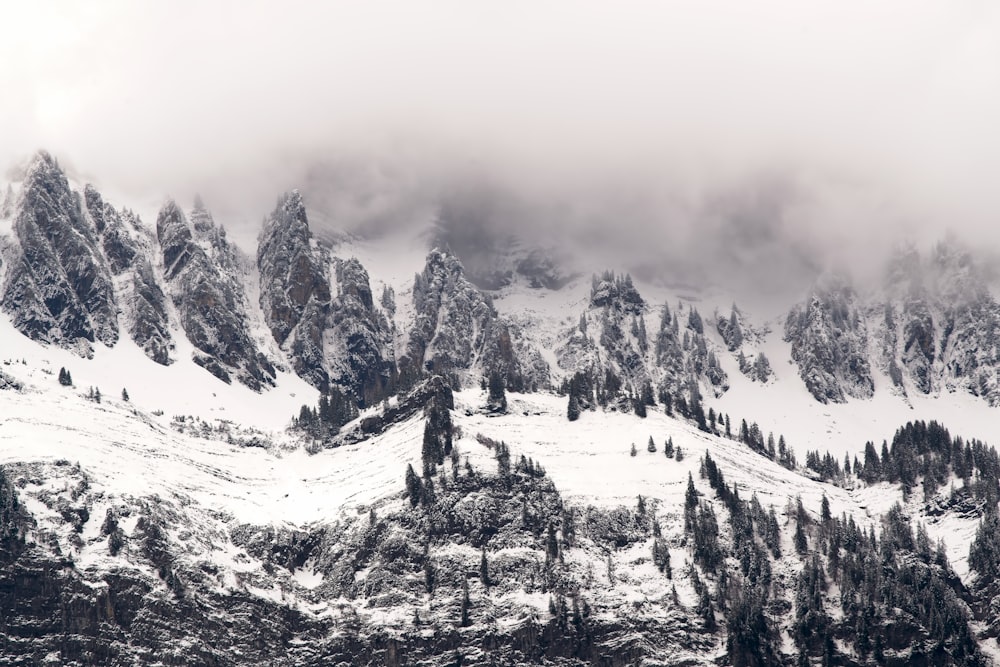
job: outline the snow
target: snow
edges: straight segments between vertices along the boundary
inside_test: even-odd
[[[955,435],[988,440],[996,422],[997,412],[982,399],[963,392],[926,395],[911,390],[907,398],[894,391],[889,380],[872,359],[875,395],[868,400],[850,399],[844,404],[821,404],[812,397],[798,373],[798,366],[791,360],[791,345],[783,340],[785,314],[774,316],[774,304],[764,310],[769,319],[758,319],[752,310],[743,313],[754,329],[765,333],[761,342],[748,341],[742,348],[749,358],[765,352],[774,373],[774,379],[764,384],[753,381],[738,370],[737,353],[727,351],[714,325],[713,311],[729,313],[733,296],[713,289],[672,288],[635,279],[634,283],[647,304],[646,317],[651,339],[663,302],[672,306],[682,300],[698,308],[705,321],[705,331],[729,380],[730,389],[717,399],[705,392],[704,406],[730,415],[734,426],[742,419],[758,423],[763,433],[783,434],[801,463],[809,450],[829,451],[841,461],[845,454],[862,455],[866,441],[891,440],[896,429],[911,420],[938,420]],[[525,328],[528,338],[538,347],[553,373],[553,384],[558,385],[564,373],[559,367],[555,350],[589,305],[590,274],[575,279],[561,290],[531,289],[518,282],[496,293],[494,303],[499,312],[529,324]]]
[[[844,404],[821,404],[810,395],[798,375],[798,367],[791,362],[790,344],[781,339],[781,327],[775,322],[774,329],[760,348],[770,360],[776,380],[763,385],[753,382],[740,372],[732,355],[721,355],[720,360],[730,379],[730,389],[720,398],[706,401],[705,406],[730,415],[734,424],[743,418],[758,422],[763,433],[783,434],[802,462],[808,450],[828,451],[842,462],[845,453],[862,458],[865,442],[871,440],[878,446],[883,439],[891,440],[896,429],[913,420],[938,420],[955,435],[988,440],[996,425],[997,411],[980,398],[961,392],[927,396],[913,391],[907,399],[892,392],[887,378],[874,368],[875,392],[871,400],[850,399]]]
[[[322,574],[311,570],[300,568],[294,572],[293,577],[298,584],[304,588],[312,590],[319,586],[324,581]]]
[[[4,367],[6,372],[22,380],[43,385],[43,391],[29,387],[25,392],[0,391],[0,462],[66,460],[79,463],[100,487],[120,496],[146,497],[157,494],[165,498],[181,496],[194,500],[198,506],[224,512],[242,521],[257,524],[289,522],[298,525],[334,518],[354,507],[365,507],[401,490],[406,462],[418,463],[423,424],[419,415],[371,440],[309,455],[303,450],[243,448],[181,434],[169,428],[166,417],[158,417],[109,393],[100,405],[86,399],[82,390],[58,386],[55,376],[19,363]],[[154,366],[143,356],[143,365]]]
[[[5,343],[0,353],[4,361],[27,361],[27,374],[18,375],[19,365],[6,369],[20,379],[47,387],[49,382],[56,386],[56,375],[62,366],[68,369],[77,388],[84,391],[91,386],[100,388],[106,398],[117,398],[125,388],[134,406],[149,412],[161,411],[168,415],[194,415],[206,420],[225,419],[272,432],[284,428],[304,404],[315,405],[319,393],[295,375],[280,372],[276,388],[258,393],[238,383],[227,385],[191,361],[192,346],[181,331],[173,331],[177,361],[167,367],[151,361],[128,335],[122,335],[112,349],[96,342],[93,359],[84,359],[65,349],[40,345],[18,332],[5,314],[0,314],[0,339]]]
[[[474,440],[477,433],[509,444],[514,460],[522,454],[540,462],[565,499],[579,505],[635,507],[639,494],[649,501],[657,501],[666,521],[677,521],[682,511],[689,473],[700,492],[711,499],[715,495],[699,476],[700,461],[706,452],[716,461],[728,483],[737,485],[744,500],[755,492],[763,506],[773,505],[780,518],[791,500],[800,496],[807,510],[818,516],[822,495],[827,495],[833,514],[844,512],[853,515],[858,523],[867,526],[900,497],[899,491],[887,486],[850,490],[819,482],[786,469],[733,441],[700,432],[692,425],[653,411],[643,421],[630,414],[584,411],[577,422],[566,421],[566,399],[552,394],[508,394],[510,414],[498,417],[478,412],[486,403],[485,392],[470,390],[456,394],[456,422],[464,432],[458,444],[462,454],[473,453],[472,463],[485,467],[492,453]],[[669,437],[685,452],[683,462],[665,457],[662,446]],[[650,435],[658,445],[655,454],[645,450]],[[638,451],[635,457],[629,456],[632,443]]]

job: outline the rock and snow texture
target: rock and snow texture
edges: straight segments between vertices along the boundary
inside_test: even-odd
[[[832,513],[872,533],[898,500],[907,521],[945,544],[948,567],[897,554],[908,575],[947,575],[949,609],[991,609],[968,556],[981,507],[982,479],[949,471],[921,492],[919,465],[907,473],[910,495],[879,477],[823,483],[815,471],[786,469],[742,444],[666,415],[661,402],[639,419],[619,399],[651,388],[672,396],[700,394],[705,409],[786,436],[802,461],[807,450],[832,450],[836,461],[857,456],[911,418],[937,419],[966,435],[989,435],[996,421],[999,308],[981,268],[954,243],[940,245],[928,258],[901,252],[879,293],[856,292],[844,282],[824,281],[773,332],[721,296],[645,283],[612,273],[576,280],[544,256],[499,248],[504,263],[482,262],[481,283],[495,282],[493,293],[477,288],[455,255],[413,241],[344,238],[328,249],[317,243],[298,194],[284,195],[265,223],[253,267],[199,201],[188,216],[172,201],[161,209],[154,236],[128,209],[114,209],[94,187],[76,188],[44,153],[0,203],[3,365],[0,374],[0,609],[0,653],[70,664],[133,663],[308,664],[478,661],[592,663],[604,656],[716,665],[740,632],[719,605],[742,582],[720,572],[738,573],[750,562],[769,569],[767,620],[787,663],[794,660],[802,573],[833,552],[837,532],[817,518],[825,496]],[[780,533],[779,549],[736,552],[739,509],[700,475],[709,455],[741,498],[771,509]],[[327,441],[282,430],[324,389],[348,393],[362,412]],[[918,660],[909,649],[941,629],[885,602],[880,611],[892,661]],[[716,526],[730,570],[705,571],[684,522],[689,473],[703,520]],[[567,422],[567,397],[548,390],[580,372],[613,391],[606,409],[587,410]],[[848,640],[842,579],[822,592],[840,658],[864,664]],[[427,463],[428,423],[455,425],[439,463]],[[483,409],[489,398],[477,386],[485,377],[508,390],[506,411]],[[804,513],[809,548],[798,554],[792,536]],[[56,381],[61,365],[73,370],[76,388]],[[988,466],[996,458],[976,442],[974,459]],[[728,627],[708,630],[709,617]]]
[[[346,260],[336,259],[334,267],[335,296],[331,304],[327,328],[324,337],[330,376],[333,382],[349,390],[363,406],[372,405],[392,394],[396,386],[397,376],[391,328],[385,313],[377,309],[373,300],[368,273],[355,257]]]
[[[942,391],[964,391],[983,399],[992,406],[1000,405],[998,370],[1000,366],[1000,305],[990,292],[982,267],[975,262],[970,252],[952,240],[938,244],[927,259],[911,248],[897,254],[890,268],[885,306],[884,346],[894,381],[904,387],[903,377],[912,390],[926,394]]]
[[[426,421],[418,411],[362,442],[307,455],[302,449],[240,449],[215,439],[174,432],[164,417],[112,398],[96,405],[40,368],[16,363],[7,367],[23,388],[0,391],[0,541],[0,577],[23,577],[16,598],[0,585],[7,635],[0,652],[53,654],[65,665],[117,660],[321,665],[336,660],[365,664],[451,664],[460,652],[465,663],[558,661],[584,665],[604,654],[709,666],[726,654],[727,628],[706,631],[695,571],[707,582],[714,605],[725,591],[720,579],[691,564],[691,538],[685,531],[685,495],[690,474],[700,503],[718,517],[719,543],[728,549],[736,538],[727,505],[698,473],[708,454],[742,497],[773,509],[781,534],[780,555],[767,558],[775,591],[766,616],[789,660],[793,659],[798,579],[810,556],[797,554],[793,541],[798,498],[809,516],[809,544],[821,541],[820,509],[825,495],[832,515],[847,517],[864,532],[880,527],[880,516],[901,498],[899,489],[885,484],[839,488],[782,468],[731,440],[698,431],[691,425],[654,412],[645,420],[620,412],[593,412],[567,425],[563,398],[548,393],[510,394],[511,414],[493,417],[479,410],[483,392],[473,388],[456,394],[451,418],[464,434],[455,438],[456,457],[422,479],[434,497],[415,504],[403,493],[406,465],[419,469]],[[948,536],[947,555],[963,579],[970,577],[965,559],[977,519],[958,513],[913,499],[904,509],[925,522],[931,539]],[[511,449],[505,473],[496,446],[503,439]],[[667,440],[684,451],[683,460],[663,455]],[[663,549],[668,552],[673,574],[663,571]],[[888,638],[887,650],[905,640]],[[853,656],[846,641],[837,651]],[[652,435],[657,451],[644,447]]]
[[[108,265],[115,280],[117,299],[124,326],[133,340],[141,347],[148,357],[159,364],[166,365],[172,362],[171,353],[173,344],[165,295],[156,275],[152,261],[154,240],[132,212],[125,210],[120,212],[104,200],[93,186],[87,185],[83,191],[87,213],[97,230]]]
[[[224,233],[214,225],[208,212],[198,205],[192,214],[193,226],[176,203],[171,200],[164,205],[157,216],[156,233],[162,252],[165,278],[170,296],[184,331],[195,350],[193,360],[227,384],[236,379],[256,391],[274,384],[276,370],[259,349],[251,336],[246,297],[238,276],[236,251],[225,239]]]
[[[92,354],[92,344],[98,341],[110,346],[118,340],[118,325],[113,282],[108,265],[101,251],[97,231],[85,215],[79,194],[72,191],[66,176],[52,157],[45,153],[39,153],[28,168],[20,193],[12,209],[15,244],[8,256],[2,299],[3,309],[22,333],[36,340],[74,348],[86,355]]]
[[[309,229],[305,206],[297,191],[281,196],[275,211],[267,219],[259,240],[257,262],[261,283],[260,299],[265,318],[275,340],[287,354],[296,372],[322,391],[337,386],[353,395],[362,405],[371,405],[391,394],[397,384],[390,323],[385,315],[376,308],[367,271],[357,259],[331,258],[328,250],[319,247]]]
[[[702,386],[715,395],[724,393],[728,387],[728,377],[719,363],[715,344],[706,339],[704,323],[697,309],[689,304],[685,310],[679,303],[674,311],[667,302],[658,307],[650,307],[634,285],[630,276],[606,272],[592,277],[589,301],[577,324],[568,331],[556,351],[560,368],[570,373],[582,372],[606,386],[610,381],[637,396],[646,385],[675,396]],[[657,327],[651,331],[647,327],[646,316],[651,315]]]
[[[450,376],[468,375],[475,369],[483,376],[500,373],[509,389],[547,387],[549,369],[541,354],[521,338],[519,326],[512,320],[499,316],[490,298],[474,286],[466,277],[461,262],[449,252],[435,249],[428,254],[423,271],[415,276],[412,290],[414,314],[404,354],[399,361],[400,376],[403,383],[410,383],[426,373]]]
[[[938,244],[926,258],[912,247],[903,247],[891,258],[883,286],[873,293],[860,294],[843,278],[831,277],[819,281],[804,304],[794,307],[786,318],[784,336],[791,345],[791,354],[810,393],[821,403],[844,403],[848,398],[869,399],[875,391],[874,370],[884,373],[894,390],[904,396],[961,391],[981,398],[992,406],[1000,405],[1000,304],[992,294],[982,266],[953,239]]]
[[[318,388],[327,388],[329,381],[325,360],[323,336],[331,299],[329,279],[329,260],[326,252],[315,243],[309,229],[305,207],[297,190],[281,196],[275,209],[266,220],[258,242],[257,261],[261,284],[260,299],[266,322],[276,342],[284,349],[297,373]]]
[[[842,279],[832,276],[815,286],[806,302],[792,309],[785,322],[785,339],[791,343],[791,357],[798,365],[800,375],[809,392],[821,403],[844,403],[848,397],[862,399],[870,398],[875,391],[869,360],[869,338],[861,306],[853,289]]]

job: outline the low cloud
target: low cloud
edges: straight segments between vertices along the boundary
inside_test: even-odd
[[[0,164],[12,164],[43,146],[125,201],[200,193],[233,225],[256,226],[284,188],[303,187],[322,227],[356,229],[404,225],[437,213],[473,229],[571,239],[620,255],[641,266],[751,275],[762,285],[779,284],[833,262],[864,268],[901,234],[926,243],[950,229],[978,244],[1000,247],[1000,132],[1000,9],[987,1],[810,3],[791,0],[628,3],[184,2],[152,5],[112,0],[100,3],[24,3],[8,11],[0,31]]]

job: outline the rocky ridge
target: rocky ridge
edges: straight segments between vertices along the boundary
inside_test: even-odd
[[[192,225],[176,203],[169,200],[158,213],[156,233],[163,256],[165,282],[183,330],[196,349],[193,360],[227,384],[235,379],[255,390],[274,385],[275,368],[258,348],[251,335],[245,294],[233,273],[237,262],[236,251],[225,241],[224,234],[215,228],[206,210],[196,206],[194,219],[199,223],[197,227]]]

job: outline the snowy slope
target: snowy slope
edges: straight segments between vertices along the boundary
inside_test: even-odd
[[[424,419],[419,413],[362,442],[309,454],[282,436],[269,448],[240,448],[175,432],[167,415],[158,416],[108,393],[100,405],[88,400],[80,389],[60,387],[38,358],[3,365],[4,372],[27,386],[21,391],[0,391],[0,464],[43,462],[56,468],[34,468],[21,492],[27,508],[77,562],[79,570],[98,581],[107,570],[125,565],[156,583],[156,570],[137,554],[110,559],[99,525],[107,508],[133,507],[131,518],[120,522],[129,537],[142,540],[135,516],[169,516],[167,533],[179,567],[215,569],[214,586],[220,595],[244,594],[296,609],[311,618],[342,623],[359,614],[366,628],[407,633],[415,613],[433,624],[455,615],[447,597],[422,601],[407,594],[375,606],[323,597],[337,571],[323,560],[354,544],[349,535],[364,534],[369,507],[382,515],[407,516],[408,504],[402,497],[405,465],[419,468]],[[756,494],[765,507],[774,506],[782,528],[784,555],[773,566],[781,589],[792,589],[802,564],[791,543],[794,503],[799,498],[814,518],[825,494],[835,515],[851,515],[860,526],[878,528],[882,513],[902,498],[898,488],[884,485],[843,489],[791,472],[735,442],[700,432],[690,424],[653,411],[644,421],[630,414],[585,411],[576,423],[565,421],[566,398],[551,394],[509,394],[509,415],[485,415],[486,392],[470,389],[456,394],[452,419],[463,435],[454,443],[460,457],[483,475],[496,475],[495,453],[476,440],[479,435],[508,442],[514,458],[527,455],[543,466],[568,507],[582,513],[634,508],[640,495],[656,515],[668,543],[676,574],[665,579],[650,560],[651,539],[642,539],[616,551],[585,538],[565,553],[565,571],[580,582],[597,618],[614,627],[624,609],[643,623],[687,625],[698,596],[684,563],[691,557],[685,546],[682,509],[687,478],[691,474],[700,493],[724,517],[723,506],[699,474],[700,459],[709,453],[744,499]],[[242,524],[272,526],[337,540],[292,572],[274,570],[261,553],[239,539]],[[513,629],[533,617],[548,617],[549,595],[519,589],[517,579],[491,590],[473,590],[503,627]],[[927,520],[932,539],[945,538],[949,557],[960,577],[969,577],[965,558],[978,519],[947,514]],[[86,475],[91,514],[76,538],[51,498],[73,489],[74,474]],[[672,653],[696,664],[709,664],[725,652],[723,643],[679,629]],[[508,576],[544,567],[538,551],[509,546],[491,550],[491,562]],[[475,570],[479,552],[465,544],[444,542],[428,552],[441,567]],[[663,456],[663,444],[668,438],[685,452],[682,462]],[[372,567],[354,575],[363,587],[370,575],[376,591],[382,574]],[[906,507],[916,520],[922,520],[919,502]],[[221,397],[238,404],[240,393],[224,393]],[[641,641],[640,635],[628,634],[621,642]],[[658,451],[645,451],[651,435]],[[670,602],[674,589],[682,607]],[[159,588],[168,596],[169,580]],[[324,534],[323,526],[341,526]]]
[[[780,517],[784,515],[786,523],[792,520],[790,502],[800,497],[807,509],[818,516],[822,497],[827,495],[833,515],[850,514],[859,525],[879,527],[882,514],[903,497],[898,488],[885,484],[841,488],[786,469],[738,443],[701,432],[691,424],[651,411],[644,421],[623,413],[584,412],[578,422],[566,422],[566,398],[553,395],[539,394],[509,395],[510,414],[497,416],[479,412],[485,404],[485,394],[471,391],[458,395],[456,411],[472,413],[456,417],[465,434],[462,452],[476,452],[484,466],[490,453],[473,440],[476,433],[507,442],[515,454],[529,456],[541,464],[567,499],[581,506],[594,505],[606,507],[635,505],[638,496],[661,502],[674,530],[682,531],[682,511],[688,475],[692,475],[700,489],[711,495],[699,473],[700,463],[706,452],[716,461],[730,483],[736,483],[745,499],[756,493],[764,507],[773,506]],[[932,519],[927,528],[934,539],[945,538],[951,563],[960,575],[967,575],[968,547],[979,519],[945,517]],[[685,459],[680,462],[665,456],[663,446],[668,438],[683,448]],[[908,509],[918,518],[922,503],[914,501]],[[647,452],[648,438],[653,437],[657,452]],[[634,458],[630,454],[633,443],[638,451]]]
[[[107,493],[137,497],[158,494],[164,497],[183,496],[204,507],[223,511],[246,522],[302,525],[313,521],[333,519],[352,507],[365,506],[397,491],[401,479],[398,461],[418,461],[422,425],[417,418],[397,427],[390,435],[308,456],[302,448],[283,450],[278,444],[269,449],[235,447],[218,440],[193,437],[172,430],[169,415],[157,416],[142,408],[137,400],[127,404],[109,392],[99,405],[87,399],[83,390],[58,386],[54,376],[29,371],[19,363],[3,367],[7,374],[30,383],[23,393],[8,391],[0,394],[0,462],[65,459],[81,465]]]

